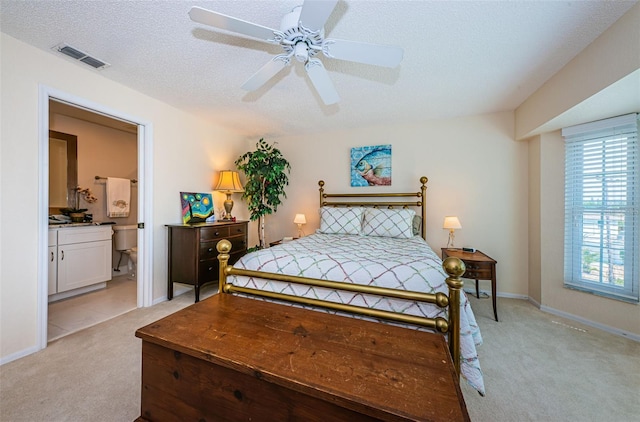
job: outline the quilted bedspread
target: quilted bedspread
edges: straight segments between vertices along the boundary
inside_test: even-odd
[[[383,287],[428,293],[442,292],[449,294],[445,280],[446,276],[441,266],[442,261],[420,236],[407,239],[351,235],[325,234],[314,234],[297,240],[247,254],[233,266],[240,268]],[[439,316],[447,319],[447,311],[431,304],[335,290],[249,277],[233,276],[228,281],[239,286],[337,302],[433,318]],[[476,349],[482,342],[480,331],[465,293],[461,291],[461,372],[471,386],[484,396],[484,384]]]

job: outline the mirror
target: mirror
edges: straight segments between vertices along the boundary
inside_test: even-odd
[[[49,208],[75,208],[75,189],[77,186],[77,136],[50,130],[49,133]]]

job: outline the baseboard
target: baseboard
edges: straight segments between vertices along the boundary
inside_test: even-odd
[[[514,294],[512,293],[498,292],[496,297],[502,297],[514,299],[522,299],[526,300],[530,298],[526,295]],[[470,296],[476,297],[475,288],[469,288],[464,289],[465,293]],[[481,296],[487,296],[491,297],[491,290],[484,290],[480,289],[479,292]]]
[[[623,330],[603,324],[592,321],[569,313],[546,306],[540,306],[538,303],[537,307],[542,311],[584,324],[591,327],[636,341],[636,342],[640,342],[640,335]],[[531,303],[536,303],[530,299]]]
[[[174,289],[173,296],[174,298],[180,295],[190,291],[193,291],[194,287],[177,283],[174,283]],[[167,296],[163,296],[153,301],[152,306],[157,304],[168,300]]]
[[[28,348],[12,354],[4,357],[0,359],[0,366],[18,359],[22,358],[39,351],[40,350],[37,346],[33,346],[33,347]]]
[[[522,295],[507,293],[502,293],[498,292],[497,297],[501,297],[526,300],[542,311],[548,313],[562,317],[609,333],[630,339],[634,341],[640,342],[640,335],[596,322],[559,310],[546,306],[544,306],[532,298],[526,295]],[[464,291],[469,295],[475,296],[475,289],[469,289]],[[480,290],[481,296],[482,294],[490,296],[491,292],[484,290]]]
[[[63,292],[59,293],[52,294],[48,296],[48,303],[56,302],[57,301],[75,296],[106,288],[107,284],[106,281],[87,286]]]

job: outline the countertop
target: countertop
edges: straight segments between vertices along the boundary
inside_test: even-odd
[[[84,222],[82,223],[59,223],[61,224],[53,223],[49,223],[49,229],[56,228],[74,227],[91,226],[113,225],[116,223],[112,222]]]

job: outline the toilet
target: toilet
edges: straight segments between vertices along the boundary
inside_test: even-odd
[[[120,252],[120,258],[118,262],[118,265],[115,270],[118,270],[123,255],[128,255],[128,272],[131,276],[135,276],[136,272],[137,256],[137,225],[116,225],[113,227],[114,231],[114,242],[116,251]]]

